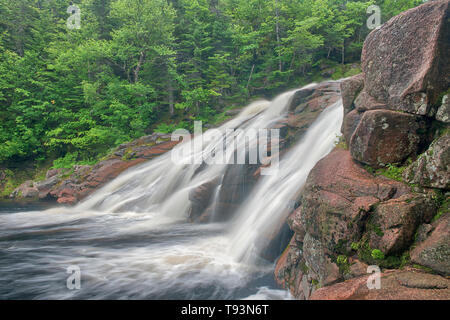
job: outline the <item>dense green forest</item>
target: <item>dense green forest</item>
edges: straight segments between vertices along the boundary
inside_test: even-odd
[[[190,128],[194,119],[214,124],[223,121],[227,109],[242,106],[255,97],[272,97],[287,89],[326,78],[336,79],[358,73],[358,63],[363,42],[368,33],[366,8],[372,4],[380,5],[383,22],[402,11],[423,2],[419,0],[350,1],[340,0],[79,0],[74,2],[80,9],[80,28],[69,28],[67,22],[74,13],[67,9],[72,2],[63,0],[0,0],[0,165],[7,168],[11,163],[51,161],[55,167],[79,163],[93,163],[115,146],[154,131],[169,132],[177,127]]]

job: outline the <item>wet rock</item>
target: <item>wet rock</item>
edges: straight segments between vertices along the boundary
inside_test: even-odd
[[[219,177],[211,180],[204,183],[193,189],[189,193],[189,199],[191,202],[191,206],[189,214],[190,221],[196,221],[201,216],[203,221],[208,218],[203,215],[205,211],[209,206],[211,202],[213,196],[220,181]]]
[[[420,150],[421,145],[426,139],[423,133],[426,132],[427,125],[422,117],[409,114],[385,110],[373,110],[364,112],[364,114],[351,138],[349,147],[353,158],[361,162],[376,168],[392,163],[401,163],[409,157],[417,154]]]
[[[431,115],[436,111],[431,109],[433,105],[438,105],[438,96],[449,87],[450,81],[450,41],[450,25],[447,20],[449,16],[449,1],[430,1],[420,6],[401,13],[370,33],[364,43],[362,54],[362,67],[364,74],[365,91],[376,100],[387,105],[387,109],[398,110],[420,115]]]
[[[72,188],[68,187],[70,188],[63,188],[62,190],[58,190],[57,199],[58,197],[58,203],[62,204],[73,205],[78,201],[78,199],[76,195],[76,191]]]
[[[247,164],[236,164],[228,166],[225,173],[221,184],[221,188],[218,199],[215,218],[220,221],[229,220],[235,212],[235,210],[247,197],[255,185],[258,178],[255,173],[259,168],[259,164],[248,164],[250,161],[246,161]]]
[[[446,189],[450,189],[450,133],[447,133],[435,140],[430,146],[426,152],[419,156],[419,158],[408,167],[403,174],[404,179],[410,183],[418,184],[422,186],[429,187]]]
[[[38,198],[39,194],[39,190],[36,187],[33,181],[30,180],[25,182],[18,187],[11,193],[10,198],[34,199]]]
[[[316,291],[314,293],[310,298],[310,300],[344,300],[351,299],[355,295],[358,290],[365,290],[364,285],[366,284],[368,276],[364,276],[366,277],[362,277],[349,280],[326,287],[320,288]]]
[[[311,280],[307,275],[303,275],[302,279],[301,280],[301,289],[305,300],[308,300],[312,292],[312,284]]]
[[[276,264],[274,273],[275,279],[280,286],[290,291],[293,296],[297,299],[304,300],[305,296],[309,296],[310,290],[305,273],[307,273],[308,269],[302,256],[302,245],[300,244],[293,238],[289,245],[278,260]],[[302,285],[302,280],[304,277],[303,283]]]
[[[433,229],[427,239],[417,244],[417,246],[411,251],[411,261],[420,265],[428,267],[441,274],[450,275],[450,213],[445,213],[443,216],[432,224]]]
[[[50,175],[50,178],[47,179],[43,181],[37,182],[36,181],[35,185],[39,192],[39,198],[41,199],[45,199],[49,197],[49,194],[53,187],[54,188],[59,182],[60,184],[61,179],[59,175],[55,175]]]
[[[303,111],[298,108],[299,104],[300,105],[306,102],[307,102],[313,93],[314,93],[315,89],[314,87],[310,87],[310,88],[301,89],[296,92],[292,97],[290,102],[289,103],[288,109],[289,111],[293,111],[297,109],[297,113]]]
[[[282,270],[289,270],[289,278],[292,282],[296,273],[303,275],[302,279],[295,278],[295,282],[283,284],[299,296],[306,297],[322,286],[329,286],[336,282],[364,275],[367,271],[367,265],[363,262],[351,257],[351,244],[366,239],[368,234],[374,248],[382,247],[385,243],[389,244],[387,253],[398,253],[412,243],[416,229],[421,224],[430,220],[436,212],[435,202],[428,196],[414,193],[405,184],[380,176],[375,176],[366,171],[363,166],[352,159],[349,151],[337,148],[317,163],[310,173],[297,201],[299,207],[288,217],[288,225],[295,232],[288,250],[287,257],[298,257],[294,259],[284,259]],[[345,255],[348,260],[344,265],[337,265],[339,255]],[[377,229],[369,227],[376,224]],[[278,282],[283,282],[283,278],[279,278]]]
[[[257,243],[255,243],[255,251],[258,252],[260,257],[270,262],[275,262],[276,260],[289,244],[293,236],[293,232],[285,221],[279,221],[274,223],[270,230],[265,231],[259,233],[259,237]]]
[[[307,112],[322,110],[326,107],[339,100],[340,96],[340,86],[339,82],[331,81],[327,81],[316,85],[310,86],[306,88],[298,90],[293,96],[290,101],[288,105],[288,110],[293,112],[295,114],[304,113],[304,111],[309,111]]]

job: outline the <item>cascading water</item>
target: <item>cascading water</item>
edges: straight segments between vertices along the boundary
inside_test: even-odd
[[[324,111],[309,129],[305,136],[283,159],[279,165],[279,171],[274,175],[263,177],[256,188],[250,196],[248,201],[240,207],[236,215],[237,218],[233,225],[232,232],[231,254],[240,260],[250,261],[257,256],[273,232],[286,219],[290,209],[289,205],[296,193],[306,180],[308,174],[317,162],[331,151],[339,131],[343,116],[340,101]]]
[[[207,158],[215,148],[226,141],[226,147],[245,150],[245,142],[238,141],[236,146],[210,129],[203,134],[200,147],[182,156],[185,164],[173,164],[170,152],[127,171],[74,208],[58,208],[42,211],[0,213],[0,299],[24,298],[53,299],[87,298],[104,299],[130,298],[135,299],[172,299],[289,298],[288,292],[274,289],[272,263],[256,259],[274,232],[281,226],[288,213],[288,204],[303,183],[315,163],[332,149],[342,121],[342,106],[340,102],[326,108],[310,128],[305,136],[281,158],[276,174],[261,177],[245,202],[238,207],[231,222],[202,224],[187,223],[186,218],[190,207],[189,192],[194,188],[214,179],[223,179],[228,164],[192,164],[194,159]],[[273,102],[259,101],[251,104],[235,118],[218,129],[239,128],[243,130],[269,128],[285,114],[289,102],[296,90],[279,95]],[[68,290],[66,285],[68,266],[80,267],[82,277],[81,290]],[[211,201],[216,202],[222,191],[219,185]],[[179,151],[184,145],[180,144],[173,151]],[[249,145],[257,143],[256,139],[248,141]]]

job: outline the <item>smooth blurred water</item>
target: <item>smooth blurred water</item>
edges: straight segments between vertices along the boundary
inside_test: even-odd
[[[0,215],[0,299],[255,299],[290,299],[290,294],[276,287],[273,277],[273,263],[261,259],[258,254],[266,241],[286,219],[288,202],[301,187],[313,165],[332,149],[342,121],[342,106],[339,102],[324,111],[301,140],[281,159],[278,173],[261,177],[245,203],[238,208],[234,220],[224,223],[193,224],[186,221],[190,204],[188,196],[190,190],[225,173],[227,165],[211,165],[200,169],[200,165],[175,165],[170,158],[170,152],[127,171],[74,208],[54,208],[47,210],[25,211],[7,208]],[[219,129],[234,128],[268,128],[285,114],[294,90],[279,96],[271,102],[261,101],[251,104],[236,117]],[[81,271],[81,290],[69,290],[66,285],[68,266],[78,266]],[[205,152],[223,140],[212,138],[204,143],[200,152]],[[219,187],[213,198],[217,198],[220,191]],[[194,152],[185,157],[195,157]],[[208,137],[209,130],[203,135]]]

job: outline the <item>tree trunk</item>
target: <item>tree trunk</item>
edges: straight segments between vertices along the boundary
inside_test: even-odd
[[[253,64],[252,67],[249,77],[246,87],[248,91],[249,84],[251,80],[252,76],[252,75],[254,71],[255,64]]]
[[[145,56],[144,52],[143,51],[140,53],[140,57],[137,65],[134,71],[134,83],[137,83],[139,80],[139,73],[142,66],[144,62]]]
[[[171,81],[169,81],[168,91],[169,109],[170,115],[173,116],[174,114],[174,90]]]
[[[279,50],[280,46],[280,42],[279,27],[279,15],[278,0],[275,0],[276,6],[275,10],[276,12],[276,32],[277,44],[278,52],[279,68],[280,73],[282,70],[282,64],[280,52]]]

